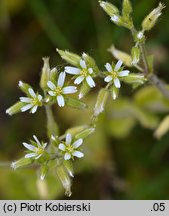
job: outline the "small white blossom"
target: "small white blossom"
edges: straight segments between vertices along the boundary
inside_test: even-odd
[[[64,159],[67,160],[68,160],[74,157],[82,158],[84,155],[83,153],[77,150],[82,144],[83,143],[83,139],[79,139],[74,141],[73,142],[72,144],[72,136],[69,132],[66,136],[66,141],[62,143],[59,144],[58,148],[62,151],[64,152]]]
[[[47,82],[47,86],[48,86],[50,90],[48,92],[49,95],[53,97],[56,97],[57,98],[57,102],[60,107],[64,107],[65,103],[64,95],[67,94],[72,94],[77,92],[77,88],[74,86],[70,86],[62,87],[64,86],[65,78],[66,75],[65,72],[61,72],[59,76],[57,81],[57,85],[56,86],[53,82],[49,81]]]
[[[80,68],[72,67],[69,66],[65,67],[65,72],[69,74],[76,75],[76,80],[75,78],[74,84],[80,85],[78,84],[81,84],[85,79],[87,83],[91,88],[95,87],[95,83],[92,77],[94,73],[92,68],[88,68],[85,61],[82,58],[80,61]]]
[[[138,32],[137,37],[140,41],[142,39],[144,35],[143,32],[139,31],[141,32]]]
[[[36,112],[39,105],[40,107],[42,104],[42,99],[43,97],[39,94],[35,94],[34,90],[31,88],[28,89],[28,90],[30,97],[20,97],[20,101],[26,104],[26,105],[21,108],[21,111],[24,112],[30,109],[32,111],[30,111],[32,114]],[[22,84],[20,81],[20,85]]]
[[[119,60],[114,67],[108,63],[107,62],[105,66],[108,72],[107,75],[104,80],[106,82],[113,82],[115,87],[118,88],[122,87],[121,86],[120,82],[120,78],[123,77],[128,76],[129,72],[128,70],[123,70],[122,65],[123,62],[120,60]]]
[[[28,149],[30,151],[32,152],[27,154],[26,153],[25,158],[33,158],[37,159],[41,157],[44,152],[47,145],[47,143],[40,143],[40,142],[35,135],[33,137],[35,141],[34,143],[36,143],[36,146],[34,145],[23,142],[24,147]]]
[[[111,21],[115,22],[113,23],[118,23],[119,21],[119,17],[117,15],[113,15],[111,18]]]

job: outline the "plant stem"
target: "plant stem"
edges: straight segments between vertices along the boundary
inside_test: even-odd
[[[140,45],[139,43],[139,45],[141,52],[142,57],[144,65],[144,70],[145,68],[144,73],[147,77],[149,73],[149,68],[148,63],[147,56],[145,48],[145,45],[141,43]]]
[[[54,118],[53,113],[51,107],[52,106],[47,105],[45,106],[47,118],[47,130],[48,138],[50,139],[52,135],[55,136],[57,136],[59,132],[59,130],[58,126],[55,121]]]

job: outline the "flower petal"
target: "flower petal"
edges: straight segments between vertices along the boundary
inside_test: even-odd
[[[55,90],[56,88],[55,84],[53,82],[49,81],[48,80],[47,85],[51,90]]]
[[[28,153],[30,154],[26,154],[25,157],[26,158],[30,158],[38,156],[37,155],[37,153]]]
[[[38,100],[41,101],[43,97],[40,95],[38,95]]]
[[[83,74],[82,76],[79,76],[75,79],[74,84],[78,84],[77,85],[81,83],[84,79],[84,78]]]
[[[40,142],[36,136],[34,134],[33,137],[39,147],[43,147],[42,146]]]
[[[63,87],[65,79],[66,73],[65,72],[61,72],[59,75],[58,79],[57,84],[59,87]]]
[[[73,86],[66,86],[68,87],[64,87],[62,91],[64,95],[65,94],[71,94],[77,92],[77,87]]]
[[[77,75],[80,74],[80,69],[79,68],[67,66],[66,68],[65,66],[65,72],[69,74]]]
[[[86,69],[87,68],[86,63],[85,61],[81,59],[80,62],[80,66],[84,69]]]
[[[72,144],[73,148],[77,149],[75,148],[78,148],[81,144],[82,146],[83,140],[83,139],[79,139],[77,140]]]
[[[51,96],[56,96],[56,93],[53,91],[48,91],[48,94]]]
[[[88,84],[91,88],[95,87],[95,83],[92,77],[91,76],[87,76],[86,79],[86,80]]]
[[[124,70],[118,73],[119,78],[120,77],[123,77],[128,76],[128,75],[130,71],[128,70]]]
[[[112,72],[112,70],[113,70],[111,65],[109,64],[111,63],[106,63],[106,65],[105,66],[108,72]]]
[[[38,156],[37,154],[37,157],[34,158],[37,159],[41,157],[42,155],[43,154],[39,154]]]
[[[66,138],[66,145],[70,145],[72,140],[72,135],[69,133],[67,133]]]
[[[31,109],[31,113],[34,114],[37,110],[38,106],[36,105]]]
[[[34,106],[32,104],[28,104],[26,105],[20,109],[22,110],[20,111],[24,112],[28,110]]]
[[[36,97],[36,95],[33,89],[31,88],[29,88],[28,91],[30,95],[34,98]]]
[[[93,69],[91,68],[88,69],[90,75],[91,74],[93,73]]]
[[[71,157],[70,153],[65,153],[64,158],[65,160],[69,160]]]
[[[116,88],[120,88],[121,85],[119,79],[117,78],[114,79],[114,84]]]
[[[62,95],[58,95],[60,96],[57,96],[57,100],[58,104],[60,107],[64,107],[65,103],[64,98]]]
[[[60,143],[58,147],[60,150],[65,151],[66,148],[64,144]]]
[[[26,103],[31,103],[32,101],[32,99],[27,97],[20,97],[20,101]]]
[[[119,70],[123,63],[120,59],[116,64],[114,70],[117,71]]]
[[[81,158],[85,155],[81,152],[79,151],[75,151],[71,154],[74,156],[80,158]]]
[[[113,79],[111,75],[109,75],[105,77],[104,80],[105,82],[109,82],[113,80],[111,79]]]
[[[36,147],[27,143],[23,142],[22,145],[23,143],[24,147],[31,151],[33,151],[37,148]]]

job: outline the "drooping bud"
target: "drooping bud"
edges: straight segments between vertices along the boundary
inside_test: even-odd
[[[155,137],[159,139],[168,132],[169,128],[169,115],[167,115],[162,121],[157,128],[154,134]]]
[[[12,106],[6,110],[6,113],[11,116],[14,114],[19,113],[17,112],[21,112],[21,108],[25,105],[24,104],[23,102],[18,102],[16,103]]]
[[[80,62],[81,58],[79,55],[73,53],[68,51],[65,51],[57,49],[56,50],[60,55],[62,59],[63,59],[74,66],[79,67]]]
[[[28,94],[28,89],[33,87],[30,86],[30,85],[21,81],[19,81],[18,85],[22,92],[25,92],[23,93]]]
[[[123,81],[129,84],[133,85],[133,87],[136,87],[145,83],[147,79],[145,78],[143,74],[139,74],[131,73],[127,76],[122,78]]]
[[[83,60],[84,59],[88,66],[88,68],[92,68],[94,72],[94,73],[98,73],[99,71],[99,70],[98,66],[97,66],[95,61],[92,57],[85,53],[83,53],[82,56]]]
[[[124,17],[127,16],[128,17],[132,12],[133,11],[132,6],[130,0],[123,0],[122,13]]]
[[[110,93],[114,101],[115,100],[118,98],[119,93],[119,89],[117,88],[113,85],[110,89]]]
[[[141,55],[140,48],[138,46],[134,46],[136,47],[133,47],[131,52],[132,54],[132,63],[131,61],[132,65],[137,65],[139,63],[140,59],[140,53]]]
[[[63,163],[69,174],[69,176],[73,178],[74,177],[73,172],[74,174],[73,166],[72,162],[69,160],[64,160],[64,162]]]
[[[87,128],[80,132],[75,135],[75,139],[85,139],[86,138],[95,131],[95,128],[93,127],[89,127],[91,128]]]
[[[44,90],[46,90],[47,86],[47,83],[50,78],[50,72],[49,59],[50,58],[46,57],[44,59],[43,57],[44,64],[42,70],[41,78],[40,83],[41,88]]]
[[[21,158],[21,159],[11,163],[11,166],[14,170],[20,167],[28,165],[32,163],[32,159],[28,158]]]
[[[81,132],[87,128],[88,128],[88,125],[81,125],[83,126],[79,126],[71,128],[66,131],[66,134],[69,133],[73,136],[74,136],[78,133]]]
[[[94,111],[94,116],[97,116],[104,111],[105,106],[107,101],[108,95],[109,93],[107,89],[103,88],[99,91],[99,92],[95,106]]]
[[[80,88],[80,92],[78,96],[79,100],[80,99],[87,95],[87,94],[91,89],[87,82],[83,82]]]
[[[159,6],[152,11],[150,13],[143,21],[142,23],[142,27],[144,31],[148,31],[153,28],[156,23],[158,19],[161,15],[162,14],[162,10],[165,8],[165,5],[161,3],[159,3]]]
[[[107,14],[112,17],[113,16],[116,14],[119,14],[119,11],[117,7],[112,4],[108,2],[103,1],[99,1],[100,5]]]
[[[48,166],[46,165],[42,165],[40,171],[40,179],[43,181],[45,178],[48,171]]]
[[[118,60],[120,60],[124,63],[123,64],[129,67],[133,66],[131,64],[132,59],[130,55],[117,49],[116,49],[114,45],[112,45],[108,50],[114,57],[115,58]]]
[[[71,180],[68,173],[66,169],[63,165],[58,166],[56,167],[56,171],[57,175],[61,182],[65,190],[65,195],[69,197],[71,196]]]

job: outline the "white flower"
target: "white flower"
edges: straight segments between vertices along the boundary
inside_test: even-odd
[[[111,21],[115,22],[113,23],[118,23],[119,21],[119,17],[117,15],[113,15],[111,18]]]
[[[36,146],[34,145],[29,144],[24,142],[23,144],[25,148],[26,148],[30,151],[32,152],[27,154],[26,153],[25,158],[33,158],[37,159],[41,157],[44,152],[45,148],[47,145],[47,143],[40,143],[40,142],[35,135],[33,137],[35,141],[35,142],[32,143],[37,145]]]
[[[138,32],[137,37],[140,41],[142,39],[144,35],[143,32],[139,31],[141,32]]]
[[[63,95],[67,94],[71,94],[77,92],[77,88],[75,86],[71,86],[63,87],[65,79],[66,74],[64,73],[66,72],[61,72],[59,76],[57,81],[57,85],[56,86],[53,82],[49,81],[47,82],[47,86],[48,86],[50,90],[48,92],[49,95],[53,97],[56,97],[57,99],[58,105],[61,107],[63,107],[65,104],[64,96]]]
[[[69,66],[65,67],[65,72],[69,74],[76,75],[76,80],[75,78],[74,84],[80,85],[78,84],[82,83],[85,79],[87,83],[91,88],[95,87],[95,83],[92,77],[92,76],[94,73],[92,68],[88,68],[85,61],[82,58],[80,61],[80,68],[72,67]]]
[[[67,160],[68,160],[74,157],[74,156],[80,158],[81,158],[85,155],[83,153],[77,150],[79,146],[80,147],[82,145],[83,141],[83,139],[79,139],[74,141],[73,142],[72,144],[72,136],[69,132],[66,136],[66,141],[64,143],[60,143],[58,147],[60,150],[64,152],[64,159]]]
[[[113,81],[114,85],[116,88],[120,88],[121,86],[119,78],[123,77],[128,76],[129,72],[128,70],[123,70],[122,66],[121,68],[123,62],[120,60],[119,60],[114,67],[108,63],[107,62],[105,66],[108,72],[107,74],[109,74],[105,77],[104,81],[106,82],[110,82]]]
[[[30,109],[32,111],[30,111],[32,114],[36,112],[39,105],[40,107],[42,104],[42,99],[43,97],[39,94],[35,94],[34,90],[31,88],[28,89],[28,90],[30,97],[20,97],[20,101],[26,104],[26,105],[21,108],[21,111],[24,112]]]

